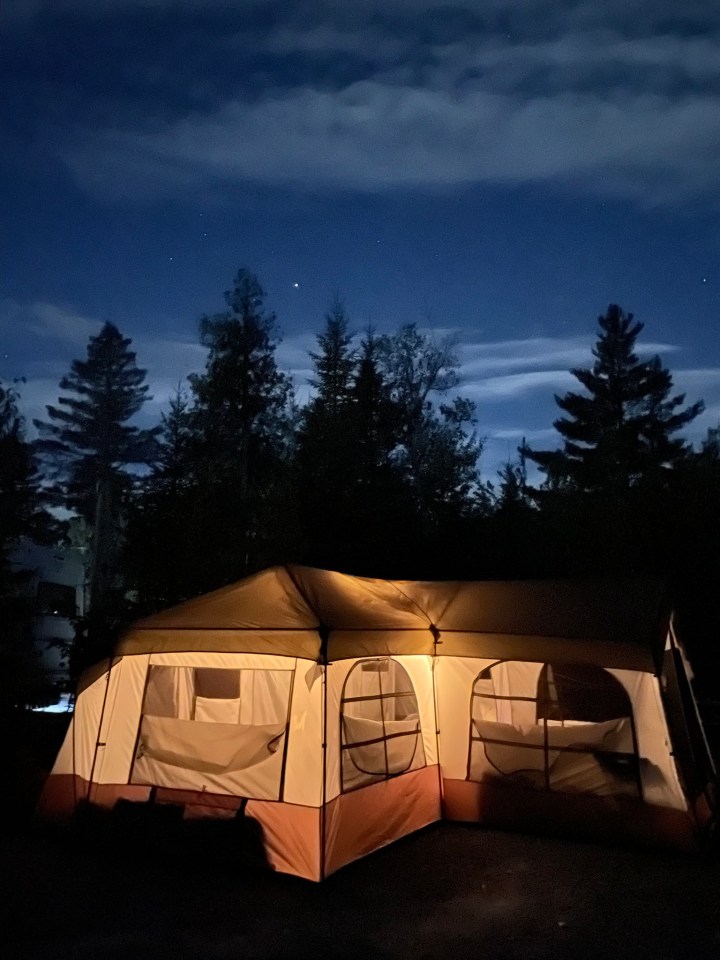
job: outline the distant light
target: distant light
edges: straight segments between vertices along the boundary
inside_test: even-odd
[[[60,713],[68,713],[73,712],[73,703],[70,694],[63,693],[57,703],[46,706],[47,707],[33,708],[32,712],[43,713],[49,713],[53,714]]]
[[[299,288],[299,284],[298,282],[294,282],[293,285],[294,288]]]

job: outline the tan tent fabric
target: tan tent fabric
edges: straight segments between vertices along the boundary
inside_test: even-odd
[[[465,631],[441,632],[437,655],[443,657],[474,657],[542,662],[550,660],[570,660],[583,663],[601,663],[607,666],[638,670],[655,670],[655,663],[651,648],[641,643],[594,640],[585,640],[580,636],[569,638],[538,634],[485,633]]]
[[[276,567],[137,622],[120,641],[117,655],[190,650],[264,653],[330,661],[364,655],[434,654],[438,656],[508,656],[531,659],[540,637],[575,645],[578,658],[609,659],[612,666],[647,670],[661,661],[670,618],[660,583],[648,580],[555,582],[424,582],[375,580],[299,566]],[[605,656],[593,644],[610,646]],[[513,652],[502,651],[504,642]]]
[[[311,630],[303,628],[292,630],[266,628],[262,630],[206,627],[202,629],[187,626],[180,628],[131,628],[120,640],[117,649],[119,655],[132,655],[142,653],[180,653],[186,651],[216,653],[234,653],[238,652],[302,658],[320,660],[321,644],[317,628]]]
[[[542,637],[570,640],[586,644],[592,641],[617,645],[621,647],[633,646],[652,655],[656,663],[660,662],[668,627],[670,610],[664,599],[664,588],[656,580],[626,580],[471,582],[439,583],[406,582],[396,584],[424,610],[443,636],[443,645],[453,643],[453,632],[535,638]],[[480,647],[474,653],[466,648],[462,650],[438,650],[439,655],[487,655]],[[480,636],[477,644],[482,645],[484,639]]]
[[[139,621],[134,626],[138,629],[205,629],[210,628],[242,630],[256,630],[264,628],[291,629],[318,626],[318,619],[296,588],[287,567],[273,567],[233,584],[201,596]]]

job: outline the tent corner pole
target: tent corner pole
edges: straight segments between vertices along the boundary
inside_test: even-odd
[[[99,747],[106,745],[101,742],[101,737],[111,678],[111,674],[115,658],[114,647],[108,657],[108,664],[105,688],[101,710],[98,725],[92,764],[91,766],[86,801],[90,803],[94,777]]]
[[[435,726],[436,754],[437,761],[438,781],[440,808],[441,819],[442,819],[443,803],[443,784],[441,767],[440,762],[440,730],[438,704],[435,672],[438,659],[438,645],[443,642],[440,638],[440,631],[435,625],[431,623],[429,628],[433,639],[433,652],[431,656],[431,677]]]
[[[320,664],[322,671],[323,694],[322,715],[322,780],[320,838],[320,881],[324,880],[326,876],[326,835],[327,771],[327,731],[328,689],[327,679],[328,669],[328,651],[329,629],[322,624],[317,628],[320,639]]]

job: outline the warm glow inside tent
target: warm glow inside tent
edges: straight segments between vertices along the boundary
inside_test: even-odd
[[[111,809],[119,799],[181,805],[186,818],[234,816],[239,807],[261,824],[267,859],[275,869],[316,880],[406,834],[443,817],[527,830],[553,830],[692,848],[710,813],[708,785],[713,772],[682,654],[660,591],[651,582],[414,582],[365,579],[303,567],[276,567],[136,623],[123,638],[113,658],[87,675],[78,694],[74,716],[43,795],[40,812],[55,819],[70,816],[81,802]]]

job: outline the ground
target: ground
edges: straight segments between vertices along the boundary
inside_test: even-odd
[[[346,867],[321,884],[273,873],[254,862],[246,836],[225,832],[226,824],[198,824],[179,838],[172,822],[154,824],[152,831],[128,815],[112,830],[90,817],[68,832],[42,829],[28,816],[43,778],[52,761],[67,722],[34,718],[13,729],[3,797],[11,802],[0,818],[0,958],[43,960],[239,960],[246,958],[428,958],[514,960],[630,960],[712,960],[720,957],[720,859],[492,831],[473,825],[439,823]]]
[[[321,885],[244,865],[230,848],[172,850],[130,838],[102,843],[96,834],[65,837],[28,830],[6,840],[0,861],[5,887],[4,957],[99,960],[276,957],[460,958],[628,958],[660,960],[720,957],[720,864],[693,856],[624,849],[486,830],[476,826],[439,823],[339,871]]]

